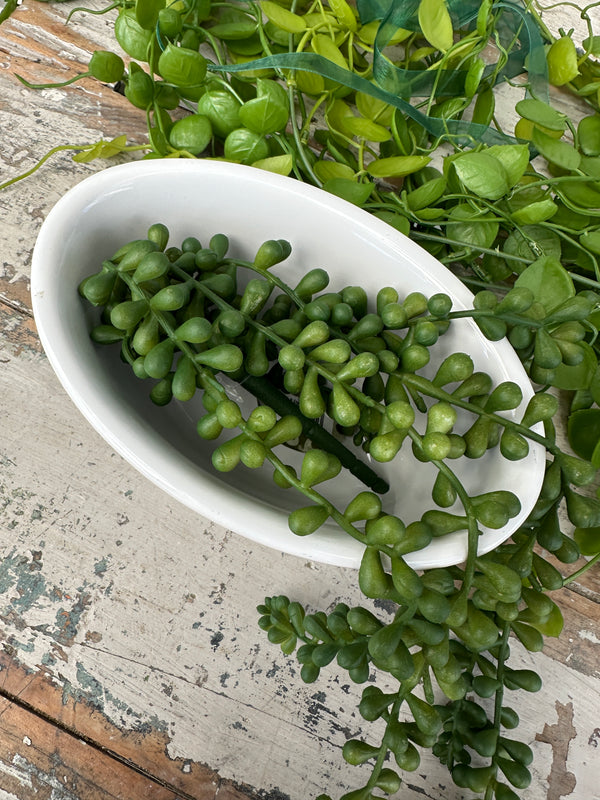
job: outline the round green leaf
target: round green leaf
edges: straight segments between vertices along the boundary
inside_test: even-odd
[[[497,200],[504,196],[510,189],[508,174],[502,163],[498,159],[486,152],[468,152],[462,154],[453,160],[452,164],[458,176],[465,188],[480,197],[491,200]]]
[[[577,132],[579,147],[584,154],[590,156],[600,156],[600,115],[595,114],[581,119],[578,125]]]
[[[367,141],[380,143],[387,141],[391,138],[391,133],[387,128],[369,119],[362,117],[348,117],[346,121],[346,125],[351,134]]]
[[[283,130],[287,124],[289,113],[287,105],[282,105],[272,100],[268,97],[259,97],[251,100],[243,104],[239,110],[240,121],[245,127],[254,132],[261,135]]]
[[[560,196],[565,204],[572,210],[582,214],[586,214],[592,216],[600,216],[600,191],[588,183],[580,182],[566,183],[557,185],[557,192]]]
[[[211,91],[204,93],[198,102],[198,112],[207,117],[210,121],[213,129],[216,134],[224,138],[233,130],[241,126],[239,115],[240,103],[230,92],[224,91]]]
[[[558,111],[548,104],[540,100],[533,98],[527,98],[517,102],[515,108],[518,114],[524,118],[544,128],[556,131],[564,131],[566,128],[566,115]]]
[[[253,35],[257,29],[256,23],[247,18],[242,18],[238,20],[219,23],[207,29],[215,37],[224,41],[245,39]]]
[[[354,180],[342,178],[332,178],[324,183],[323,189],[356,205],[362,206],[369,197],[374,187],[372,183],[359,183]]]
[[[502,250],[507,254],[527,259],[531,262],[535,261],[537,257],[532,248],[533,243],[544,255],[559,259],[561,255],[561,244],[559,236],[553,231],[539,225],[524,225],[521,229],[512,231],[505,241]],[[515,272],[522,272],[526,265],[511,261],[511,266]]]
[[[517,144],[515,145],[494,145],[490,147],[485,151],[488,155],[492,155],[500,161],[505,168],[510,186],[515,186],[522,178],[529,165],[529,146]]]
[[[583,49],[584,47],[587,53],[588,50],[591,55],[600,55],[600,35],[593,35],[595,36],[586,37],[582,42]]]
[[[205,79],[207,68],[207,61],[198,51],[173,45],[170,42],[160,56],[158,62],[158,71],[166,82],[179,87],[189,88],[201,85]]]
[[[290,11],[278,4],[269,0],[263,0],[260,4],[261,9],[267,18],[275,25],[279,28],[289,33],[301,33],[306,30],[306,23],[303,17]]]
[[[547,53],[548,73],[548,78],[550,83],[555,86],[561,86],[573,80],[579,75],[578,60],[575,44],[570,36],[563,36],[553,42]]]
[[[137,20],[134,8],[127,8],[120,11],[115,21],[114,30],[116,40],[124,51],[135,60],[140,61],[146,61],[147,57],[148,47],[152,38],[153,32],[144,29]]]
[[[518,224],[519,226],[529,224],[529,225],[538,224],[549,219],[555,215],[558,210],[558,206],[550,199],[546,199],[541,201],[535,202],[525,206],[513,212],[511,216],[514,222]]]
[[[495,241],[499,228],[499,224],[495,217],[486,210],[479,211],[466,202],[456,206],[451,210],[446,228],[446,233],[449,238],[458,242],[459,246],[466,245],[478,248],[490,248]]]
[[[335,43],[328,35],[322,34],[315,34],[311,40],[311,45],[315,53],[331,61],[344,69],[348,69],[347,61]]]
[[[347,165],[336,161],[322,160],[315,163],[313,170],[318,178],[324,183],[333,178],[342,178],[350,180],[356,180],[354,170]]]
[[[543,256],[527,267],[519,276],[514,285],[531,289],[536,301],[541,303],[548,313],[558,306],[566,299],[575,295],[575,290],[572,279],[558,260],[552,257]]]
[[[328,4],[331,10],[341,25],[351,31],[356,32],[358,27],[357,18],[349,4],[344,0],[328,0]]]
[[[332,131],[336,131],[346,136],[353,136],[352,132],[347,126],[349,120],[354,118],[353,112],[348,104],[342,100],[338,98],[330,105],[325,114],[327,123]]]
[[[286,91],[280,84],[273,80],[263,79],[258,79],[256,83],[257,97],[244,103],[239,111],[239,117],[245,127],[261,135],[272,133],[285,129],[289,116],[289,105]]]
[[[205,116],[198,114],[192,114],[177,121],[172,127],[169,133],[169,142],[174,149],[187,151],[193,155],[198,155],[206,149],[212,138],[212,128],[209,119]]]
[[[392,119],[394,115],[394,107],[382,100],[363,92],[356,92],[355,97],[356,106],[362,117],[369,119],[382,125],[391,125]]]
[[[225,158],[230,161],[238,161],[245,164],[251,164],[270,155],[268,142],[263,136],[245,128],[238,128],[231,132],[225,140],[224,147]]]
[[[596,254],[600,254],[600,230],[592,230],[581,235],[579,241],[586,249]]]
[[[577,150],[567,142],[554,138],[534,127],[533,134],[533,142],[540,154],[553,164],[567,171],[573,171],[579,168],[581,161],[581,156]]]
[[[442,197],[446,189],[447,182],[445,178],[441,176],[428,181],[407,194],[407,203],[409,208],[413,211],[417,211],[429,207]]]
[[[580,167],[581,171],[593,178],[597,181],[600,180],[600,157],[598,156],[585,155],[581,158]]]
[[[269,157],[255,161],[250,165],[270,172],[282,175],[288,175],[291,173],[293,166],[293,158],[291,154],[281,154],[283,155]]]
[[[444,52],[452,46],[453,42],[453,28],[452,21],[445,0],[420,0],[418,11],[418,21],[424,36],[432,46]]]
[[[150,31],[154,31],[157,23],[159,11],[165,6],[165,0],[136,0],[135,9],[136,18],[141,27]]]

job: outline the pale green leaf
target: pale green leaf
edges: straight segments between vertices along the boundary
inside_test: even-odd
[[[384,142],[389,140],[391,136],[389,129],[370,120],[363,117],[349,117],[345,122],[347,129],[355,136],[371,142]]]
[[[515,107],[518,114],[531,122],[549,130],[562,131],[566,130],[566,115],[558,111],[548,104],[540,100],[533,98],[526,98],[516,103]]]
[[[465,188],[482,198],[493,200],[497,200],[504,196],[510,189],[508,175],[502,163],[495,157],[485,152],[468,152],[462,154],[452,162],[458,176]]]
[[[313,170],[321,182],[325,182],[334,178],[344,178],[350,180],[356,180],[354,171],[347,165],[334,161],[322,160],[314,163]]]
[[[528,266],[515,281],[515,285],[527,288],[531,290],[536,301],[542,304],[548,313],[563,303],[566,299],[575,295],[575,289],[572,279],[556,258],[543,256]]]
[[[289,33],[303,33],[306,29],[306,23],[303,17],[294,13],[278,4],[269,0],[262,0],[260,3],[261,10],[270,21],[277,27]]]
[[[554,216],[558,212],[558,207],[551,199],[545,199],[540,201],[529,204],[517,210],[511,214],[513,221],[519,225],[531,225],[538,224],[547,220]]]
[[[528,167],[529,163],[529,149],[527,145],[494,145],[490,147],[485,151],[488,155],[492,155],[500,161],[505,168],[510,186],[513,187],[520,181]]]
[[[534,127],[532,139],[535,146],[541,155],[553,164],[567,171],[574,171],[579,168],[581,161],[581,155],[572,145],[565,141],[554,138]]]
[[[424,36],[432,46],[444,52],[448,50],[453,44],[453,28],[452,21],[445,0],[420,0],[418,11],[418,21]]]
[[[376,159],[368,165],[367,170],[373,177],[378,178],[401,177],[416,172],[421,169],[429,163],[431,159],[427,156],[414,156],[396,156],[385,158]]]
[[[287,176],[291,173],[293,166],[293,158],[291,154],[284,154],[280,155],[258,160],[252,163],[252,166],[274,173]]]

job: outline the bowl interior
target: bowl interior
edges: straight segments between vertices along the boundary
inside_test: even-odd
[[[44,348],[63,386],[82,413],[111,446],[154,483],[187,506],[242,535],[277,549],[324,562],[357,567],[363,547],[330,523],[308,537],[295,537],[287,527],[287,513],[305,502],[296,493],[275,487],[270,469],[249,470],[241,466],[230,473],[215,473],[210,461],[215,444],[201,440],[195,433],[196,420],[205,412],[199,399],[158,408],[148,399],[149,382],[138,380],[120,360],[117,347],[96,347],[88,336],[97,312],[82,301],[76,290],[81,279],[99,269],[102,261],[128,240],[144,237],[150,224],[164,221],[171,233],[170,243],[179,245],[185,236],[196,235],[204,244],[216,232],[230,237],[230,252],[250,260],[263,240],[284,238],[292,244],[291,258],[273,270],[292,286],[309,268],[322,267],[331,275],[329,290],[336,291],[347,285],[361,285],[373,299],[382,286],[394,286],[401,296],[413,291],[449,293],[457,309],[470,306],[471,294],[459,280],[419,246],[370,214],[309,185],[247,167],[216,161],[172,162],[166,160],[133,163],[107,169],[81,182],[58,202],[42,226],[33,255],[32,292],[35,318]],[[480,549],[487,552],[508,536],[525,518],[539,494],[546,452],[535,445],[523,461],[508,462],[495,449],[476,461],[461,458],[452,464],[471,495],[498,488],[513,491],[521,500],[521,514],[501,530],[483,532]],[[531,395],[530,384],[512,348],[506,342],[488,343],[471,320],[460,320],[434,345],[429,373],[450,353],[460,349],[473,357],[476,369],[490,373],[495,383],[510,379],[522,385],[525,404]],[[434,505],[430,497],[435,468],[415,461],[406,445],[393,463],[372,465],[391,485],[384,499],[384,509],[409,523]],[[466,555],[466,535],[459,533],[438,539],[408,559],[417,568],[459,563]],[[364,485],[346,473],[323,486],[323,492],[342,509]],[[230,384],[231,394],[248,413],[257,402]],[[282,459],[299,467],[302,455],[288,448],[279,448]]]

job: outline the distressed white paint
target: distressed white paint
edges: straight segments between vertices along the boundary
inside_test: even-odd
[[[600,644],[600,638],[595,632],[585,629],[579,630],[579,637],[595,644]]]

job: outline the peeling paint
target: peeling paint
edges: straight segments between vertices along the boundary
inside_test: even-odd
[[[547,800],[560,800],[563,796],[571,794],[577,786],[577,777],[567,769],[569,746],[571,741],[576,738],[577,732],[573,724],[574,711],[572,703],[562,704],[557,700],[555,704],[558,720],[554,725],[545,725],[542,733],[537,733],[535,737],[537,741],[546,743],[551,745],[553,754],[551,768],[548,777],[548,789]]]
[[[594,644],[600,644],[600,638],[597,634],[589,630],[583,629],[579,631],[579,638],[589,641]]]
[[[156,716],[136,711],[127,703],[115,697],[81,662],[76,662],[76,683],[69,680],[64,676],[60,676],[62,683],[62,702],[64,706],[68,705],[71,701],[88,703],[111,719],[119,718],[122,725],[128,729],[139,733],[146,734],[154,732],[167,733],[168,725]]]
[[[5,608],[4,614],[12,608],[22,612],[28,610],[45,594],[46,586],[46,581],[36,568],[32,568],[33,558],[20,553],[14,548],[0,563],[0,594],[7,596],[11,591],[16,593],[11,596],[8,604]]]
[[[110,556],[106,556],[97,561],[94,566],[94,573],[99,576],[104,575],[108,568]]]

